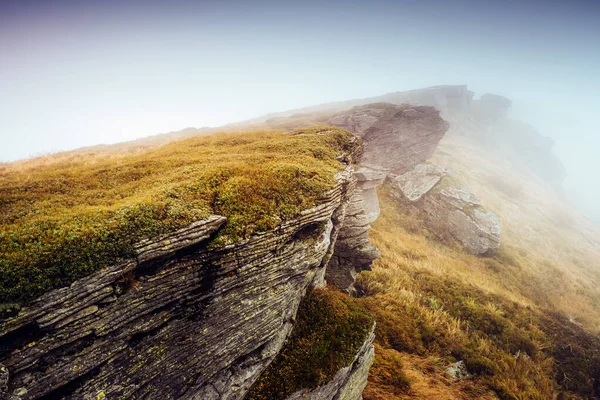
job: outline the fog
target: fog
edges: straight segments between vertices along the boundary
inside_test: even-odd
[[[513,116],[527,122],[556,141],[555,152],[566,166],[568,177],[564,185],[569,197],[594,218],[600,219],[598,174],[600,170],[598,121],[600,105],[600,23],[600,1],[493,1],[441,0],[296,2],[292,6],[283,2],[208,1],[200,2],[106,1],[99,3],[72,1],[9,1],[0,2],[0,160],[5,161],[101,143],[112,143],[188,127],[216,126],[279,111],[332,101],[352,99],[442,84],[466,84],[479,95],[490,91],[513,99]]]

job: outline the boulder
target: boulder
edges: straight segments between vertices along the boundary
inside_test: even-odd
[[[464,362],[465,361],[458,361],[448,367],[445,371],[446,376],[452,380],[456,381],[468,378],[472,376],[468,371]]]
[[[499,247],[501,227],[496,215],[482,207],[480,202],[468,187],[459,181],[451,169],[431,164],[419,164],[409,171],[401,175],[390,177],[391,194],[400,200],[409,212],[418,216],[432,233],[444,240],[452,239],[460,243],[468,251],[473,254],[480,255],[492,252]]]
[[[432,156],[438,144],[449,127],[448,123],[441,118],[438,110],[432,107],[423,106],[396,105],[385,103],[378,103],[353,108],[335,115],[328,123],[344,128],[362,137],[364,145],[363,156],[361,162],[368,165],[377,165],[388,169],[395,174],[400,174],[405,172],[413,166],[426,160]]]

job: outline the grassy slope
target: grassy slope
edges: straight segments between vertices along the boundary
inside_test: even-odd
[[[368,295],[360,301],[377,319],[377,355],[364,396],[366,400],[379,400],[412,398],[435,399],[458,398],[549,399],[560,393],[565,398],[596,398],[600,376],[600,340],[588,331],[597,331],[599,324],[599,292],[592,283],[597,277],[594,263],[598,254],[595,245],[582,237],[594,237],[593,231],[539,182],[487,159],[484,153],[455,138],[446,138],[433,161],[454,167],[486,205],[500,216],[504,228],[500,252],[492,258],[480,258],[469,255],[452,243],[442,244],[421,228],[421,223],[405,215],[383,187],[380,191],[382,213],[371,232],[372,239],[382,252],[382,259],[376,261],[373,270],[359,275],[359,285]],[[464,361],[477,378],[453,383],[444,376],[444,369],[457,358]]]
[[[504,247],[518,256],[523,265],[523,273],[528,276],[518,276],[519,280],[526,283],[530,289],[524,295],[535,303],[563,313],[572,320],[595,332],[600,331],[600,231],[583,218],[574,208],[563,201],[557,193],[533,176],[520,172],[516,166],[495,159],[463,139],[455,137],[447,137],[441,143],[433,161],[454,168],[462,180],[468,183],[487,208],[495,212],[500,218],[502,225],[502,242]]]
[[[0,302],[26,302],[48,290],[65,285],[101,267],[132,256],[132,246],[137,241],[175,230],[212,213],[225,215],[229,219],[218,240],[229,242],[275,227],[281,220],[290,218],[313,205],[334,183],[333,175],[344,166],[335,157],[351,149],[350,133],[336,128],[311,128],[286,134],[279,132],[230,133],[191,138],[141,152],[117,153],[112,152],[82,153],[75,152],[65,155],[23,162],[3,165],[0,170]]]

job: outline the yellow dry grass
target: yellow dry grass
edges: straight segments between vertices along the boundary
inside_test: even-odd
[[[574,207],[566,203],[555,189],[517,166],[495,158],[483,149],[460,137],[448,136],[442,140],[432,161],[438,164],[451,167],[482,201],[485,207],[496,213],[502,224],[502,244],[521,264],[523,273],[516,276],[520,282],[528,284],[530,291],[526,296],[531,301],[560,311],[573,320],[596,332],[600,332],[600,234],[599,229],[585,219]]]

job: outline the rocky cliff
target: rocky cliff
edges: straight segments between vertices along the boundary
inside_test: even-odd
[[[326,268],[356,185],[352,169],[360,150],[360,141],[354,138],[342,145],[346,151],[335,160],[338,149],[313,146],[308,148],[307,155],[321,160],[330,158],[342,170],[329,178],[333,186],[316,200],[316,205],[280,222],[271,230],[257,231],[247,238],[232,241],[221,233],[229,222],[225,216],[213,215],[173,232],[137,242],[131,249],[132,256],[118,263],[102,267],[62,288],[51,290],[21,308],[3,309],[0,331],[0,398],[21,399],[56,398],[85,399],[151,398],[172,399],[240,399],[280,351],[294,326],[298,308],[307,290],[325,285]],[[314,134],[301,131],[284,137],[285,146],[279,148],[275,140],[267,151],[288,151],[292,141],[322,143],[323,135],[334,135],[331,129],[323,129]],[[255,155],[265,136],[259,134],[250,137],[232,136],[218,139],[220,144],[250,145]],[[368,351],[372,340],[366,331],[359,341]],[[296,167],[287,182],[305,178]],[[274,170],[286,173],[291,169],[277,165]],[[314,180],[298,182],[304,186],[318,182]],[[350,354],[348,364],[353,365],[356,354]],[[242,209],[244,198],[234,205]]]
[[[298,308],[307,291],[328,283],[353,294],[354,276],[380,255],[368,238],[369,223],[377,219],[378,207],[375,189],[390,171],[401,172],[429,158],[448,126],[431,107],[377,105],[355,109],[335,116],[335,123],[353,130],[364,142],[364,160],[376,161],[376,165],[354,171],[362,150],[356,140],[352,150],[337,158],[347,166],[335,175],[335,186],[319,199],[317,206],[303,211],[296,218],[285,220],[276,227],[230,244],[213,240],[228,222],[225,216],[214,215],[171,233],[138,242],[133,248],[134,257],[100,269],[62,288],[50,291],[20,310],[5,311],[0,331],[0,398],[15,400],[40,399],[136,399],[141,398],[222,400],[244,398],[252,386],[281,351],[295,326]],[[360,400],[369,367],[373,360],[372,328],[362,337],[355,353],[343,355],[347,361],[329,380],[314,387],[301,387],[291,398]],[[323,128],[316,135],[326,135],[329,131]]]
[[[338,183],[317,207],[304,211],[298,219],[285,222],[279,227],[236,244],[214,248],[207,247],[208,240],[226,220],[222,217],[214,216],[168,236],[139,244],[137,258],[105,268],[64,288],[47,293],[2,325],[0,358],[10,374],[7,391],[22,399],[49,398],[116,398],[239,399],[278,352],[292,328],[299,302],[309,286],[323,286],[326,265],[342,219],[331,218],[348,199],[353,170],[349,167],[336,176]]]

